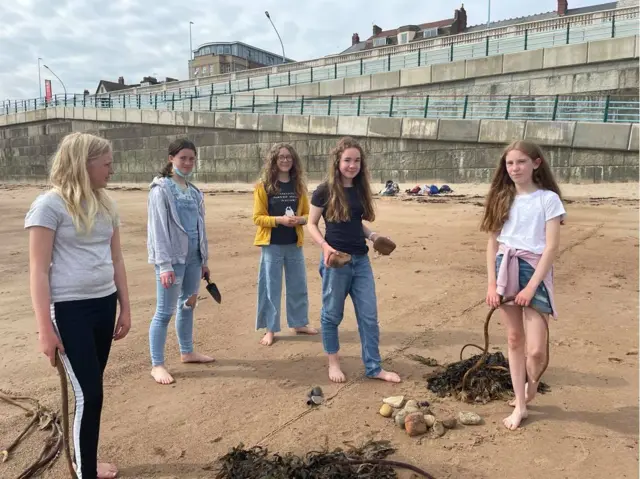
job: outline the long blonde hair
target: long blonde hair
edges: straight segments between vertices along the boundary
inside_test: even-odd
[[[360,170],[354,179],[353,184],[357,192],[363,207],[364,211],[362,218],[367,221],[372,222],[375,220],[375,213],[365,153],[362,147],[354,138],[347,136],[340,139],[330,154],[328,162],[327,182],[328,194],[328,198],[326,210],[326,219],[333,222],[345,222],[350,220],[350,211],[339,169],[340,162],[343,154],[347,149],[355,148],[359,151],[361,159]]]
[[[297,152],[290,143],[282,142],[273,145],[265,157],[263,167],[261,171],[260,180],[263,184],[267,194],[271,195],[279,193],[277,183],[279,170],[277,165],[277,161],[280,149],[284,148],[288,150],[292,157],[292,166],[289,172],[290,177],[294,184],[296,195],[300,198],[307,192],[307,188],[304,170],[302,163]]]
[[[505,148],[496,168],[486,200],[480,230],[486,232],[494,232],[499,231],[507,220],[516,194],[515,184],[507,172],[506,161],[507,154],[511,151],[517,150],[523,153],[533,160],[540,159],[540,166],[533,171],[533,182],[541,188],[555,192],[562,199],[561,192],[541,148],[533,142],[522,140],[516,140]]]
[[[74,132],[65,136],[62,140],[53,158],[49,179],[54,191],[61,196],[65,203],[68,211],[78,232],[90,233],[93,228],[97,214],[105,214],[113,221],[116,214],[113,203],[104,189],[92,190],[87,168],[87,163],[111,151],[111,145],[109,141],[103,138],[87,133]]]

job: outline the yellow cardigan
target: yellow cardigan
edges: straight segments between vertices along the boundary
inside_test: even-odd
[[[268,197],[262,181],[255,186],[254,195],[253,218],[254,224],[258,227],[254,241],[255,246],[270,245],[271,234],[272,228],[277,227],[275,216],[269,216],[268,209]],[[296,216],[300,216],[308,220],[309,210],[309,202],[307,194],[303,193],[302,197],[298,201],[298,206]],[[295,228],[297,235],[297,246],[302,247],[304,239],[303,225],[296,225]]]

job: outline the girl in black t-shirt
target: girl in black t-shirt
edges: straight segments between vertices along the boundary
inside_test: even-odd
[[[275,333],[280,332],[280,310],[283,270],[285,275],[287,325],[298,333],[317,334],[317,330],[308,325],[308,299],[305,261],[303,253],[303,225],[307,223],[309,208],[307,189],[304,179],[302,164],[294,148],[287,143],[280,143],[273,146],[267,155],[261,177],[254,191],[253,219],[257,229],[253,244],[262,248],[259,268],[256,329],[266,328],[266,332],[260,343],[269,347],[273,342]]]
[[[341,369],[338,354],[339,349],[338,328],[343,318],[345,299],[350,294],[354,306],[362,348],[362,357],[368,377],[393,382],[400,382],[400,377],[395,373],[382,370],[379,350],[379,328],[377,314],[377,303],[374,278],[368,254],[366,239],[373,242],[378,235],[362,223],[363,219],[370,222],[374,221],[375,216],[364,151],[353,138],[346,137],[341,139],[330,155],[327,180],[316,189],[312,196],[308,228],[311,236],[322,248],[322,260],[320,264],[320,272],[322,279],[322,303],[321,319],[323,346],[329,361],[329,378],[336,383],[346,382],[346,378]],[[327,261],[330,254],[337,251],[351,254],[351,261],[341,268],[330,268]],[[326,228],[325,238],[320,231],[318,225],[321,215],[324,219]]]

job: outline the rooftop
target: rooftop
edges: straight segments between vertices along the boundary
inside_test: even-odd
[[[233,41],[231,42],[210,42],[204,43],[195,48],[193,51],[194,55],[200,49],[208,46],[225,45],[241,45],[254,50],[278,57],[282,57],[282,53],[274,53],[245,43],[240,41]],[[285,60],[288,62],[296,62],[296,61],[285,56]]]

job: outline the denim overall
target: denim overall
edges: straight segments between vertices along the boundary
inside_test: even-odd
[[[159,267],[156,265],[156,278],[158,302],[149,333],[149,339],[153,366],[158,366],[164,364],[164,347],[166,340],[168,324],[172,316],[176,312],[176,330],[181,354],[193,353],[193,308],[184,304],[190,296],[197,294],[202,273],[202,259],[199,247],[199,233],[198,229],[199,207],[199,201],[196,191],[190,187],[184,190],[174,181],[170,180],[169,185],[181,224],[187,233],[189,240],[189,245],[186,264],[172,264],[175,275],[175,282],[168,289],[162,286],[160,279]]]

